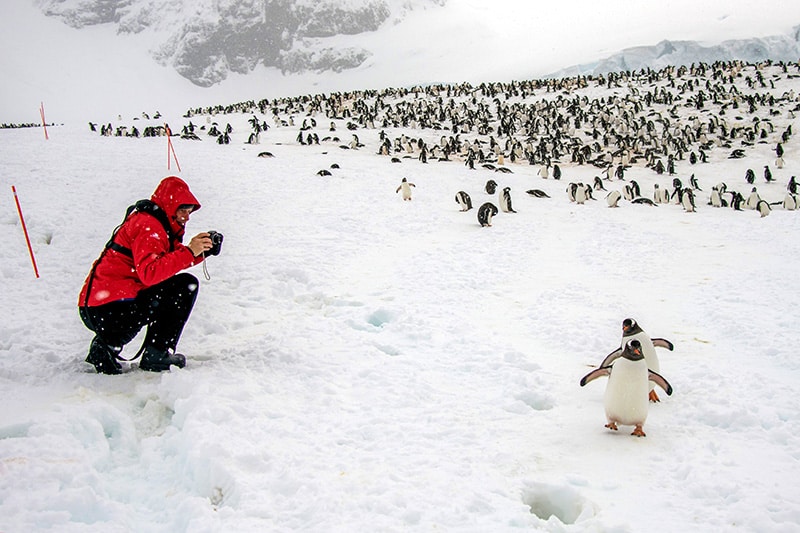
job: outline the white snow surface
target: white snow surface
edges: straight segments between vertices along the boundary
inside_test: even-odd
[[[762,197],[779,202],[798,167],[797,136],[784,143],[786,168],[774,167],[776,141],[791,124],[796,99],[749,115],[745,106],[726,115],[739,126],[770,119],[775,131],[748,148],[745,159],[729,159],[726,147],[710,149],[708,164],[677,161],[675,177],[633,163],[624,180],[606,180],[609,191],[638,180],[644,196],[694,174],[701,188],[693,214],[674,204],[606,206],[603,190],[582,206],[566,199],[567,182],[591,182],[601,169],[564,162],[561,181],[538,177],[539,166],[505,160],[509,173],[466,167],[461,159],[423,164],[413,154],[377,155],[380,131],[434,143],[448,131],[404,127],[346,129],[347,120],[316,116],[320,145],[303,146],[295,141],[305,113],[279,111],[287,127],[257,113],[272,126],[257,145],[246,144],[252,112],[192,117],[196,126],[233,125],[231,145],[219,145],[202,130],[199,141],[172,137],[176,158],[168,159],[167,138],[102,137],[83,124],[38,128],[0,130],[4,253],[0,268],[0,396],[0,532],[442,531],[479,532],[797,531],[800,520],[800,403],[793,393],[798,380],[796,303],[799,215],[776,206],[769,216],[706,205],[711,186],[721,181],[746,194],[745,170],[754,168]],[[150,194],[163,176],[183,176],[203,205],[191,218],[188,234],[215,228],[225,235],[223,253],[207,260],[210,281],[193,268],[201,282],[198,300],[178,348],[188,357],[187,368],[148,374],[132,362],[121,376],[98,375],[83,361],[92,335],[77,318],[77,296],[84,278],[129,204]],[[661,373],[675,389],[650,408],[643,438],[604,429],[604,378],[579,387],[579,380],[620,344],[622,319],[634,317],[651,336],[672,340],[675,351],[659,350]],[[511,188],[516,213],[498,213],[491,227],[479,227],[477,206],[498,198],[483,191],[488,178]],[[176,134],[190,120],[177,115],[154,120],[127,116],[113,126],[171,125]],[[766,67],[776,95],[800,89],[798,79]],[[41,277],[36,279],[10,186],[15,186]],[[593,99],[627,92],[593,85],[568,95]],[[403,202],[395,190],[404,176],[414,184],[412,201]],[[454,194],[468,191],[476,209],[460,213]],[[767,184],[760,176],[767,164],[777,181]],[[132,357],[141,342],[141,334],[122,354]],[[674,109],[684,118],[698,113],[682,104]],[[540,89],[527,102],[557,97]],[[533,198],[526,189],[546,190],[552,198]],[[737,82],[745,93],[744,79],[756,76],[751,66]],[[344,149],[356,132],[363,147]]]

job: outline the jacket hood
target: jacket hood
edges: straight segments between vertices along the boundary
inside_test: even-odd
[[[191,192],[188,185],[180,178],[176,176],[169,176],[161,181],[150,199],[167,214],[171,225],[176,234],[182,234],[183,227],[178,224],[175,220],[175,215],[180,205],[193,205],[196,212],[201,206],[198,200]]]

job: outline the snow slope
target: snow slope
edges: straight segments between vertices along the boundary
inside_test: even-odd
[[[257,146],[246,144],[251,112],[191,117],[196,126],[233,125],[232,143],[222,146],[201,130],[200,141],[172,138],[178,160],[168,160],[166,138],[102,137],[82,123],[41,129],[0,130],[0,170],[5,191],[0,226],[7,238],[0,270],[0,395],[0,530],[5,532],[450,531],[729,531],[794,532],[800,522],[800,405],[794,391],[798,377],[795,307],[798,214],[775,207],[770,215],[706,206],[711,186],[724,180],[732,189],[748,193],[744,170],[755,168],[760,193],[771,202],[783,199],[789,177],[798,173],[797,136],[785,143],[787,167],[775,168],[774,145],[790,124],[795,100],[751,114],[730,109],[727,119],[742,126],[769,119],[775,130],[736,160],[722,146],[709,151],[710,163],[677,162],[676,176],[660,175],[636,162],[623,181],[605,181],[609,191],[638,180],[643,196],[693,174],[698,179],[697,212],[688,214],[680,205],[606,207],[603,190],[583,206],[566,199],[568,182],[590,183],[601,169],[562,162],[562,180],[541,179],[538,165],[504,162],[513,173],[467,168],[461,159],[423,164],[413,154],[377,155],[380,132],[435,142],[448,131],[402,127],[346,129],[347,119],[316,118],[320,144],[303,147],[296,140],[305,113],[278,105],[282,126],[268,113],[257,115],[271,125]],[[201,282],[199,298],[179,347],[188,357],[187,368],[159,374],[141,372],[135,363],[121,376],[96,375],[83,362],[91,335],[77,319],[76,299],[85,275],[130,202],[149,196],[161,178],[175,172],[187,180],[204,207],[192,217],[189,232],[216,229],[226,234],[222,255],[208,260],[209,281],[193,268]],[[621,320],[634,316],[649,334],[674,341],[675,351],[660,350],[661,371],[676,391],[650,407],[645,439],[604,429],[603,379],[581,388],[577,382],[619,344]],[[511,188],[516,214],[499,213],[490,229],[478,226],[475,209],[460,213],[453,195],[467,190],[476,206],[498,198],[483,191],[488,178]],[[16,185],[41,277],[35,278],[9,185]],[[158,120],[111,119],[117,127],[170,124],[177,133],[189,120],[170,113]],[[798,90],[797,80],[768,67],[775,94]],[[592,86],[558,95],[596,99],[627,90]],[[412,202],[403,202],[395,191],[404,176],[415,184]],[[550,193],[549,200],[524,194],[533,187]],[[760,178],[763,165],[771,166],[775,183]],[[355,132],[364,147],[344,150]],[[557,97],[540,89],[528,102]],[[695,112],[680,105],[681,121]],[[124,351],[133,355],[141,337]]]

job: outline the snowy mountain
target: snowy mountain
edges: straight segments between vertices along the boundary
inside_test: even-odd
[[[642,46],[627,48],[604,59],[567,68],[559,71],[551,76],[556,78],[577,75],[595,75],[621,71],[632,71],[648,68],[657,70],[669,65],[681,66],[693,63],[736,60],[754,63],[769,59],[776,61],[796,61],[800,54],[800,24],[788,34],[759,38],[728,40],[716,45],[707,46],[695,41],[676,41],[664,40],[653,46]]]
[[[307,0],[195,0],[118,0],[24,0],[0,3],[0,74],[0,123],[38,123],[40,105],[44,103],[48,120],[59,123],[114,120],[143,114],[266,98],[439,83],[474,83],[540,79],[573,65],[593,64],[635,46],[649,46],[659,42],[712,44],[745,39],[760,39],[768,46],[776,45],[800,20],[800,4],[780,0],[768,11],[758,4],[717,0],[630,3],[626,0],[609,0],[601,4],[588,0],[543,4],[521,0],[348,0],[311,2]]]
[[[153,47],[150,51],[159,63],[170,66],[197,86],[208,87],[226,79],[230,73],[249,74],[258,65],[277,68],[286,73],[297,73],[309,70],[337,72],[360,66],[372,53],[362,46],[340,46],[331,39],[341,35],[357,35],[378,30],[381,26],[400,20],[408,10],[444,4],[446,0],[353,0],[346,2],[331,0],[251,0],[244,2],[229,0],[208,0],[175,2],[170,0],[157,0],[109,2],[105,0],[40,0],[39,5],[46,15],[59,18],[67,25],[76,28],[106,24],[115,25],[119,34],[150,33]]]

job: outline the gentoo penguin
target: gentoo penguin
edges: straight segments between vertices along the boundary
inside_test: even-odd
[[[539,170],[537,174],[542,178],[546,180],[549,176],[549,168],[547,165],[543,165]]]
[[[768,216],[770,214],[771,210],[769,203],[761,199],[757,204],[756,209],[759,211],[761,218]]]
[[[791,176],[791,177],[787,185],[787,190],[792,194],[797,194],[798,192],[798,184],[796,180],[795,176]]]
[[[764,175],[765,181],[769,183],[770,182],[775,181],[769,168],[766,164],[764,167]]]
[[[636,204],[641,204],[658,207],[656,206],[659,206],[654,202],[648,198],[644,197],[639,197],[632,200],[631,199],[631,203]]]
[[[492,217],[498,213],[498,210],[496,206],[490,202],[485,202],[487,203],[482,204],[478,211],[477,216],[479,222],[482,227],[491,226]]]
[[[753,187],[750,194],[747,199],[745,205],[746,209],[756,209],[758,204],[761,199],[756,187]]]
[[[612,190],[614,191],[609,192],[606,199],[608,206],[614,208],[618,207],[618,203],[621,197],[621,193],[616,190]]]
[[[783,201],[782,204],[783,209],[792,211],[797,209],[798,203],[797,198],[792,194],[787,192]]]
[[[503,212],[510,213],[516,213],[512,206],[511,193],[510,195],[511,187],[505,187],[499,194],[499,200],[500,208]]]
[[[402,178],[402,181],[400,185],[396,190],[396,193],[402,191],[402,199],[405,201],[411,201],[411,187],[415,187],[415,184],[408,182],[406,178]]]
[[[670,341],[662,338],[651,338],[638,324],[633,318],[625,318],[622,323],[622,338],[620,348],[610,353],[601,363],[600,367],[606,367],[612,365],[613,361],[622,355],[623,348],[630,340],[637,340],[641,344],[643,354],[647,362],[647,367],[654,372],[660,372],[660,364],[654,347],[663,347],[671,351],[675,348]],[[660,401],[654,390],[654,386],[650,385],[649,400],[655,402]]]
[[[579,182],[576,186],[574,190],[574,198],[576,203],[580,205],[584,205],[587,198],[587,191],[583,183]]]
[[[686,212],[696,212],[694,193],[692,189],[687,188],[683,190],[681,197],[681,203],[683,207]]]
[[[633,199],[634,197],[634,193],[633,188],[629,185],[625,185],[623,188],[623,195],[625,199],[629,201]]]
[[[712,188],[709,200],[709,205],[712,205],[714,207],[722,207],[722,199],[719,191],[716,186]]]
[[[602,180],[599,176],[595,176],[594,181],[594,188],[597,190],[606,190],[602,182]]]
[[[640,437],[646,436],[643,429],[648,413],[648,401],[646,397],[649,384],[658,384],[668,395],[672,395],[672,387],[662,376],[648,368],[641,343],[634,338],[625,344],[621,351],[621,356],[614,361],[612,365],[600,367],[583,377],[580,382],[581,387],[602,376],[609,376],[604,398],[604,404],[607,423],[604,427],[617,431],[620,424],[636,426],[631,434]]]
[[[575,202],[578,185],[577,183],[570,183],[566,189],[567,195],[570,201],[571,202]]]
[[[545,192],[539,189],[531,189],[526,191],[526,193],[532,196],[539,198],[550,198],[550,196]]]
[[[492,195],[496,192],[497,187],[497,183],[493,180],[489,179],[486,183],[485,188],[486,193]]]
[[[455,200],[461,207],[460,211],[467,211],[473,208],[470,196],[464,191],[459,191],[455,196]]]

